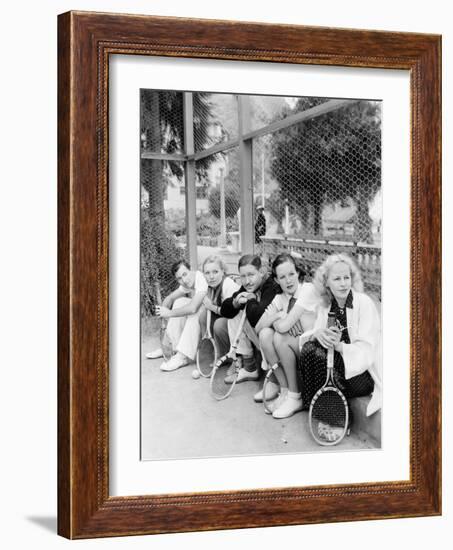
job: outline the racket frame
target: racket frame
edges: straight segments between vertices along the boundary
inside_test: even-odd
[[[211,374],[210,383],[211,394],[219,401],[228,397],[231,393],[236,383],[241,365],[241,363],[238,359],[237,354],[237,349],[240,337],[241,336],[246,318],[246,308],[244,308],[243,312],[242,312],[237,332],[228,352],[219,359],[215,364]],[[216,372],[226,363],[232,361],[234,366],[233,379],[232,383],[227,385],[230,385],[226,394],[222,395],[217,394],[213,389]]]
[[[334,348],[330,346],[327,350],[327,374],[325,383],[314,395],[310,404],[309,411],[309,426],[311,435],[317,443],[323,446],[332,446],[340,443],[349,431],[349,408],[348,403],[344,395],[336,386],[333,375],[334,359]],[[327,391],[334,391],[342,398],[346,413],[345,424],[343,431],[340,437],[334,441],[327,441],[320,439],[318,435],[314,433],[312,423],[313,406],[321,395]],[[336,323],[334,314],[332,317],[329,312],[328,321],[328,327],[335,326]]]
[[[269,383],[272,376],[278,368],[281,368],[279,364],[277,363],[271,366],[270,366],[266,374],[263,384],[262,393],[263,391],[263,404],[264,408],[268,413],[272,413],[272,411],[268,404],[275,400],[274,399],[278,398],[278,395],[277,397],[273,399],[268,401],[265,396],[266,394],[266,390],[267,386]]]
[[[216,343],[212,336],[211,329],[211,310],[207,309],[206,322],[207,324],[205,334],[200,341],[197,349],[196,360],[197,369],[201,376],[206,378],[210,378],[214,367],[218,360],[218,351]],[[212,363],[212,367],[209,373],[203,372],[200,366],[200,361],[199,354],[201,345],[204,340],[209,340],[213,346],[214,352],[214,357]]]
[[[159,332],[160,343],[164,361],[169,361],[173,355],[173,351],[171,343],[168,342],[168,337],[166,340],[166,332],[168,321],[168,319],[160,318],[161,324]],[[160,287],[160,282],[154,283],[156,295],[156,300],[158,305],[161,306],[162,304],[162,299]]]

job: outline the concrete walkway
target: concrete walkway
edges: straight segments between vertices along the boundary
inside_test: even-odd
[[[163,359],[147,360],[144,355],[159,345],[155,333],[145,337],[142,346],[142,460],[193,458],[253,455],[266,455],[278,453],[325,452],[370,449],[375,447],[371,441],[353,435],[347,436],[336,448],[320,447],[312,439],[307,425],[308,413],[302,412],[283,420],[277,420],[264,413],[263,405],[254,402],[252,396],[260,387],[259,382],[248,382],[236,385],[230,397],[223,401],[216,401],[210,394],[209,379],[194,380],[190,374],[197,367],[193,364],[173,372],[163,372],[158,368]]]

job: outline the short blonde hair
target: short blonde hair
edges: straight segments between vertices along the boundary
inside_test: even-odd
[[[351,285],[352,289],[358,292],[363,292],[363,284],[361,274],[359,268],[351,257],[343,253],[329,255],[317,269],[313,279],[313,284],[327,307],[331,302],[331,294],[327,286],[327,280],[330,272],[333,266],[338,263],[345,263],[349,267],[351,275]]]
[[[203,261],[202,266],[202,270],[204,274],[205,265],[208,263],[216,263],[218,264],[220,269],[226,274],[226,269],[227,271],[226,265],[221,257],[217,255],[213,255],[209,256]]]

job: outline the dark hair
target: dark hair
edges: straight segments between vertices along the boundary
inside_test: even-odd
[[[261,269],[262,265],[261,259],[259,255],[246,254],[239,259],[238,265],[238,269],[239,269],[244,266],[250,265],[254,266],[257,270]]]
[[[190,266],[186,260],[182,259],[180,259],[171,266],[171,272],[173,276],[175,276],[180,267],[183,265],[188,269],[190,270],[191,269]]]
[[[300,283],[304,280],[306,273],[295,257],[288,253],[280,253],[274,260],[272,264],[272,274],[275,279],[276,277],[276,270],[278,266],[284,263],[289,262],[293,264],[298,274]]]

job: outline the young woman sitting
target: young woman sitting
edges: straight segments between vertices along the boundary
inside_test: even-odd
[[[281,293],[276,295],[256,326],[262,351],[268,364],[272,366],[280,366],[274,371],[279,385],[270,383],[266,387],[266,399],[277,398],[269,404],[273,417],[278,419],[287,418],[302,409],[302,401],[298,386],[297,365],[299,354],[299,336],[314,325],[317,309],[320,304],[320,297],[316,292],[313,284],[303,282],[305,273],[298,267],[294,258],[290,254],[284,253],[277,256],[272,265],[273,277],[281,289]],[[255,396],[255,401],[263,401],[262,391]]]
[[[335,254],[329,256],[317,270],[313,280],[322,300],[313,328],[303,334],[300,339],[301,355],[299,370],[304,407],[308,408],[314,394],[324,384],[326,377],[326,357],[328,348],[334,347],[334,378],[337,385],[347,398],[369,395],[373,392],[373,396],[368,406],[367,415],[371,414],[380,408],[381,402],[380,319],[374,303],[363,291],[363,285],[360,272],[353,260],[345,254]],[[335,312],[337,327],[327,328],[328,312]]]
[[[231,278],[226,276],[226,267],[222,259],[218,256],[213,255],[206,258],[202,265],[203,274],[206,279],[209,288],[207,294],[203,300],[203,308],[199,318],[202,335],[206,331],[206,326],[207,310],[211,311],[211,332],[216,340],[218,348],[219,354],[223,355],[227,353],[229,348],[229,343],[216,337],[216,333],[228,333],[227,319],[220,316],[221,305],[225,299],[229,298],[239,289],[239,285]]]

